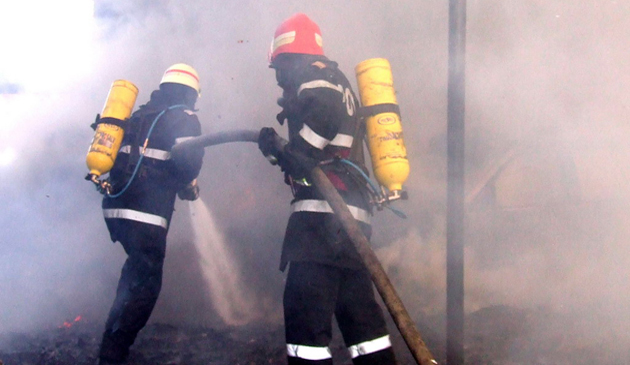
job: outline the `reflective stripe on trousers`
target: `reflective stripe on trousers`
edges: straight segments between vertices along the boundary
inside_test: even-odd
[[[352,359],[364,355],[366,355],[380,351],[391,347],[391,342],[388,334],[384,336],[373,340],[363,342],[352,346],[348,347],[348,350]]]
[[[330,213],[334,213],[328,202],[324,200],[301,200],[297,201],[291,205],[292,212],[311,212]],[[361,221],[369,225],[371,220],[369,212],[363,209],[353,206],[348,205],[349,210],[352,215],[356,220]]]
[[[160,216],[143,212],[138,211],[129,209],[103,209],[104,218],[111,218],[126,219],[149,224],[159,226],[167,229],[168,223],[166,219]]]
[[[318,347],[302,345],[292,344],[287,344],[287,352],[288,356],[295,357],[307,360],[314,360],[312,361],[331,359],[332,355],[330,349],[327,347]]]

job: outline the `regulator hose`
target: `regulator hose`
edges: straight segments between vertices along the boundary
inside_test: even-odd
[[[361,168],[351,161],[346,159],[340,159],[341,162],[350,166],[359,173],[369,186],[372,193],[375,196],[380,200],[385,200],[383,195],[378,188],[365,173]],[[407,217],[403,212],[388,205],[384,205],[384,207],[389,209],[400,218],[406,219]]]
[[[420,365],[433,365],[438,364],[424,342],[415,324],[410,317],[401,300],[374,252],[371,248],[369,241],[363,233],[359,225],[352,215],[343,199],[319,166],[315,166],[310,172],[310,176],[315,186],[324,197],[340,220],[344,228],[371,275],[373,282],[416,362]],[[234,130],[195,137],[177,144],[172,148],[171,153],[177,153],[181,150],[194,147],[205,147],[232,142],[257,142],[259,132],[254,130]]]
[[[144,148],[136,164],[133,172],[126,184],[118,193],[114,194],[105,191],[107,197],[112,198],[116,198],[122,195],[129,187],[135,178],[136,176],[144,156]],[[161,111],[154,119],[147,134],[147,136],[144,145],[145,149],[154,128],[160,118],[168,111],[177,108],[183,108],[188,106],[182,104],[178,104],[169,107]]]

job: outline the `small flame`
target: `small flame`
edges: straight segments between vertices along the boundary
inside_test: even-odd
[[[73,324],[77,323],[78,322],[83,318],[81,317],[83,316],[79,315],[73,320],[75,321],[64,321],[63,324],[58,328],[69,328],[73,326]]]

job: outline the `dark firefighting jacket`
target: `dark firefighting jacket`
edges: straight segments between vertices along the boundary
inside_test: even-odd
[[[288,79],[278,84],[284,89],[283,97],[279,103],[284,108],[277,119],[282,123],[284,118],[288,121],[289,133],[289,141],[286,151],[297,151],[317,161],[347,204],[351,213],[361,226],[368,239],[371,233],[370,223],[371,213],[369,203],[364,186],[351,167],[343,163],[339,159],[348,157],[359,125],[358,102],[345,75],[337,68],[337,64],[323,57],[322,58],[293,69]],[[315,187],[304,181],[299,172],[288,171],[287,181],[293,188],[294,198],[291,204],[292,213],[288,224],[283,246],[280,269],[284,270],[289,261],[311,261],[343,267],[358,268],[362,265],[359,256],[329,204]]]
[[[177,192],[197,177],[201,167],[204,153],[203,148],[187,150],[176,160],[171,158],[171,148],[177,143],[202,134],[198,117],[187,107],[172,100],[163,91],[157,90],[152,93],[150,101],[132,114],[131,118],[109,178],[113,188],[111,196],[105,196],[102,202],[103,211],[112,240],[116,241],[127,236],[122,227],[130,226],[116,224],[121,220],[129,220],[144,223],[153,227],[162,227],[166,235],[172,215]]]

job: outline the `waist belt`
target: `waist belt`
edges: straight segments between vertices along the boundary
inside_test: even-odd
[[[291,206],[292,212],[311,212],[330,213],[334,213],[332,208],[327,201],[323,200],[301,200],[294,202]],[[368,211],[357,207],[348,205],[348,208],[353,217],[357,220],[365,223],[370,224],[371,219],[370,214]]]

